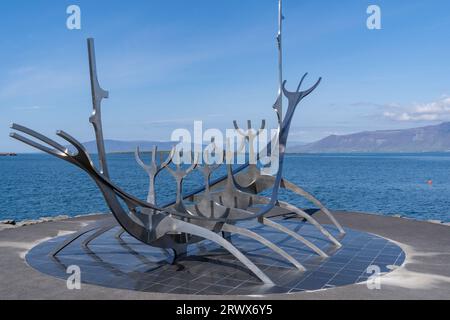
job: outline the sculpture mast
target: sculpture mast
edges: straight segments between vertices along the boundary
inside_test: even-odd
[[[278,11],[279,11],[278,18],[278,32],[277,36],[278,54],[278,68],[279,84],[278,97],[274,107],[275,111],[276,110],[280,127],[281,127],[283,113],[282,112],[282,107],[283,93],[282,89],[283,81],[283,69],[282,42],[282,24],[284,19],[282,9],[282,0],[279,0]]]
[[[283,18],[282,5],[282,0],[279,0],[279,8],[278,27],[279,27],[277,39],[278,43],[278,57],[279,79],[279,91],[278,93],[280,97],[280,115],[282,115],[282,91],[283,75],[282,64],[283,60],[282,51],[282,25],[284,17]]]
[[[104,143],[102,123],[101,116],[101,103],[103,99],[108,98],[109,94],[108,91],[102,89],[100,86],[97,75],[96,61],[95,57],[94,40],[90,37],[87,41],[88,46],[89,66],[91,85],[91,89],[93,109],[92,115],[89,119],[94,128],[98,153],[100,172],[107,178],[109,178],[109,174],[107,164],[105,147]]]

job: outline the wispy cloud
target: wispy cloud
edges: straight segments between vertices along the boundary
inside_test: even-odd
[[[350,105],[354,107],[366,107],[385,108],[395,108],[400,107],[400,105],[396,103],[389,103],[385,104],[379,103],[367,102],[359,101],[361,102],[357,102],[350,104]]]
[[[446,121],[450,120],[450,97],[444,96],[437,100],[426,103],[414,104],[408,107],[401,107],[394,109],[385,110],[383,113],[383,116],[391,120],[407,122],[422,121]]]
[[[62,90],[70,90],[76,87],[78,87],[81,82],[80,73],[73,70],[64,69],[60,69],[29,67],[21,67],[9,70],[6,77],[2,78],[0,84],[0,98],[16,98],[19,96],[42,94],[47,94],[53,92],[58,92]]]
[[[25,106],[12,108],[15,110],[38,110],[43,109],[39,106],[35,106],[37,105],[33,106]]]

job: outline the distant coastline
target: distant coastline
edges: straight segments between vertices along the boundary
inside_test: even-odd
[[[345,135],[331,135],[318,141],[303,145],[290,147],[288,145],[288,152],[295,153],[311,153],[315,154],[332,153],[416,153],[443,152],[448,152],[450,149],[450,122],[445,122],[438,125],[427,126],[408,129],[368,131]]]
[[[332,135],[317,141],[309,143],[294,141],[287,145],[286,154],[308,154],[315,155],[340,154],[344,155],[367,154],[419,154],[450,153],[450,122],[445,122],[441,124],[407,129],[367,131],[345,135]],[[123,154],[134,153],[138,147],[143,152],[151,152],[156,145],[158,152],[168,153],[173,147],[176,142],[170,141],[146,141],[142,140],[130,141],[125,141],[106,139],[105,144],[106,154]],[[82,143],[89,154],[97,154],[97,145],[95,140]],[[0,153],[0,156],[16,156],[16,153]],[[72,151],[71,147],[67,147]]]
[[[9,152],[0,152],[0,156],[17,156],[17,153]]]

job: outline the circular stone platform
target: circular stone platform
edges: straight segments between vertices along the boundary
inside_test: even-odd
[[[335,228],[328,225],[324,226],[342,242],[342,248],[337,249],[312,225],[293,219],[276,219],[277,222],[295,231],[329,254],[329,258],[321,258],[300,242],[286,235],[268,227],[251,223],[242,224],[278,245],[304,265],[308,271],[301,272],[268,248],[251,239],[232,235],[231,242],[256,264],[275,282],[276,286],[268,286],[263,284],[229,253],[209,241],[205,241],[189,247],[188,254],[173,265],[169,264],[170,256],[166,252],[143,244],[125,234],[120,241],[114,237],[117,230],[113,229],[91,242],[88,249],[81,246],[81,242],[88,234],[73,243],[61,252],[56,260],[48,255],[66,237],[58,237],[41,243],[30,250],[26,256],[26,260],[30,266],[46,274],[63,279],[67,279],[67,266],[76,265],[81,268],[81,282],[112,288],[125,289],[146,292],[197,295],[256,295],[292,293],[339,287],[366,281],[373,273],[367,273],[367,267],[376,265],[382,273],[387,273],[402,265],[405,259],[405,254],[399,246],[389,240],[373,234],[346,228],[347,234],[342,238]]]

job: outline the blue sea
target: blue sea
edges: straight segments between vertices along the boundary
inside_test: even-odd
[[[288,155],[285,161],[285,177],[312,193],[330,209],[360,211],[386,215],[394,215],[398,214],[416,219],[450,221],[450,153],[434,153],[432,154],[366,154]],[[21,220],[65,214],[70,216],[109,211],[95,185],[84,172],[58,159],[42,154],[21,154],[16,157],[0,157],[0,220],[9,219]],[[133,154],[112,154],[108,156],[110,171],[113,181],[130,193],[145,200],[148,186],[146,173],[135,163]],[[164,171],[157,180],[158,203],[162,204],[173,199],[175,191],[175,181]],[[309,208],[311,204],[288,192],[282,192],[282,198],[300,207]],[[185,183],[186,192],[201,184],[201,177],[199,173],[193,173]]]

